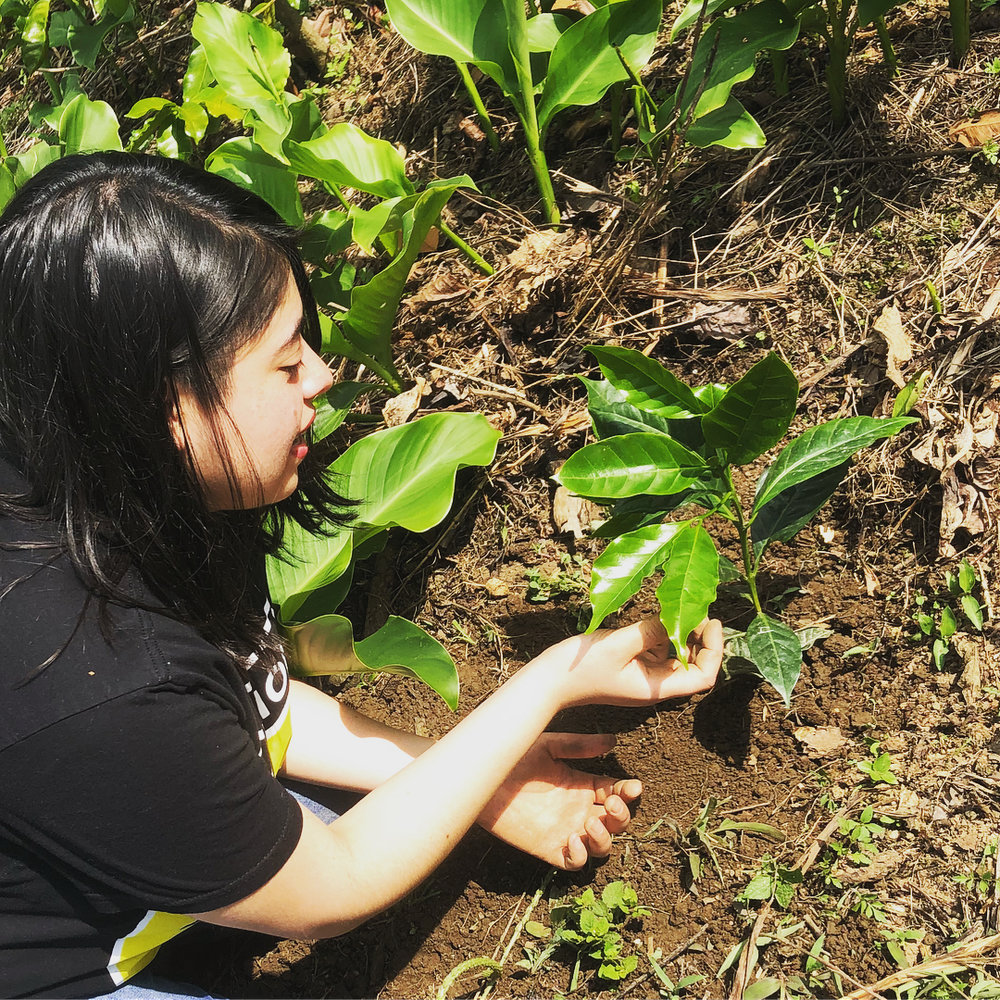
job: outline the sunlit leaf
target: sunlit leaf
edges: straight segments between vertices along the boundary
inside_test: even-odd
[[[749,372],[729,388],[722,400],[702,418],[702,428],[707,445],[725,453],[729,463],[735,465],[747,464],[779,441],[785,435],[795,411],[799,385],[792,371],[778,355],[771,352],[751,368]]]
[[[675,655],[687,666],[687,644],[690,633],[705,619],[709,607],[716,599],[718,583],[718,554],[713,541],[703,526],[697,522],[689,522],[675,535],[663,568],[663,578],[656,591],[661,610],[660,618],[674,647]]]
[[[753,511],[757,511],[783,491],[844,462],[859,450],[879,440],[890,437],[917,419],[908,417],[887,418],[860,417],[834,419],[806,431],[787,445],[758,481]]]
[[[660,364],[635,350],[619,347],[592,345],[586,349],[596,358],[606,379],[617,389],[624,393],[626,399],[631,405],[665,418],[672,418],[707,412],[709,407],[699,400],[691,389]]]
[[[227,141],[215,149],[206,161],[205,167],[209,171],[223,176],[267,201],[289,225],[298,226],[303,223],[303,212],[295,174],[248,138],[238,137]]]
[[[84,94],[80,94],[67,106],[60,119],[58,131],[60,140],[64,145],[66,155],[83,152],[106,151],[122,151],[117,117],[110,105],[102,101],[91,101]]]
[[[355,643],[351,621],[339,615],[326,615],[305,623],[285,628],[291,645],[293,673],[309,676],[379,671],[407,676],[422,681],[443,698],[451,710],[456,710],[458,705],[459,679],[454,662],[443,645],[415,624],[396,616],[390,616],[385,625],[366,639]]]
[[[665,435],[650,433],[636,433],[611,437],[584,447],[572,455],[554,477],[570,491],[587,497],[620,498],[643,494],[666,495],[678,493],[708,474],[708,467],[700,457]]]
[[[691,123],[684,134],[684,141],[699,148],[715,145],[731,149],[762,148],[765,144],[766,138],[758,123],[737,99],[730,96],[725,105],[699,117]]]
[[[653,431],[669,434],[671,424],[660,414],[636,407],[628,401],[628,394],[605,380],[598,381],[580,377],[587,390],[589,411],[597,438],[604,438],[627,433]],[[676,407],[679,413],[687,412],[680,407]]]
[[[590,596],[593,612],[588,632],[597,628],[607,615],[617,610],[639,591],[645,578],[653,574],[667,556],[671,542],[686,522],[653,525],[623,534],[610,542],[601,555],[594,561],[590,589]]]

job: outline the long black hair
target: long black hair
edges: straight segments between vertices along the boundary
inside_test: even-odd
[[[68,156],[45,168],[19,191],[0,218],[0,448],[29,484],[26,492],[0,495],[0,515],[53,524],[57,549],[65,551],[88,588],[106,604],[143,605],[125,576],[133,567],[156,598],[151,607],[187,622],[222,650],[241,657],[279,641],[265,630],[250,582],[265,552],[276,552],[288,517],[314,533],[330,523],[346,523],[350,503],[334,492],[324,471],[332,455],[321,445],[312,447],[299,468],[299,489],[271,509],[209,510],[186,450],[177,448],[169,424],[181,388],[192,394],[209,417],[231,485],[237,478],[222,429],[227,374],[237,352],[264,329],[282,300],[291,274],[303,302],[303,337],[318,351],[320,338],[316,307],[296,245],[296,235],[263,200],[229,181],[167,158],[119,153]]]

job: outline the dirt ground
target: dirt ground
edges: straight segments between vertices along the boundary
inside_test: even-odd
[[[785,356],[804,387],[794,431],[834,416],[889,413],[901,382],[929,371],[916,427],[859,457],[848,480],[814,524],[773,554],[762,583],[791,626],[821,625],[830,633],[809,649],[789,711],[772,689],[740,675],[705,696],[648,710],[594,709],[560,715],[552,729],[619,733],[616,751],[595,766],[645,784],[634,823],[607,861],[574,874],[557,873],[474,830],[428,882],[387,913],[341,939],[302,944],[204,928],[168,949],[169,969],[221,996],[432,998],[455,966],[482,955],[504,964],[493,985],[470,972],[452,986],[449,996],[557,996],[568,991],[573,957],[558,951],[536,972],[523,969],[526,917],[548,926],[550,901],[624,878],[650,913],[624,928],[625,952],[639,956],[637,970],[620,984],[601,979],[585,960],[578,992],[590,996],[740,996],[743,990],[721,966],[741,940],[756,959],[745,972],[746,996],[892,995],[901,963],[888,944],[899,943],[918,996],[982,996],[996,970],[1000,740],[991,587],[996,577],[996,434],[1000,372],[997,166],[951,143],[947,127],[970,112],[997,106],[1000,78],[986,68],[1000,53],[1000,34],[989,10],[974,19],[973,51],[961,69],[948,67],[945,10],[915,4],[889,18],[901,72],[889,78],[871,36],[859,36],[852,75],[852,119],[841,133],[829,126],[821,86],[805,53],[792,55],[793,98],[776,99],[763,80],[745,97],[770,139],[763,151],[693,153],[664,180],[642,164],[616,163],[607,146],[607,122],[594,112],[568,113],[550,151],[569,225],[559,235],[542,231],[512,122],[494,93],[505,148],[496,158],[460,123],[467,111],[450,67],[417,57],[388,35],[377,18],[354,22],[351,66],[328,108],[406,145],[414,172],[441,176],[469,172],[482,190],[452,200],[453,225],[499,267],[493,279],[478,277],[449,250],[424,257],[399,321],[400,370],[429,383],[419,412],[446,408],[484,412],[506,435],[493,468],[463,472],[452,517],[425,536],[399,537],[361,576],[351,610],[359,625],[376,626],[389,612],[412,617],[447,644],[459,666],[463,691],[457,716],[417,683],[389,676],[335,682],[347,702],[380,719],[433,736],[443,733],[535,653],[586,625],[589,566],[602,544],[555,521],[553,469],[588,438],[584,393],[574,376],[595,370],[582,348],[595,341],[642,348],[692,383],[733,382],[770,348]],[[918,598],[930,605],[964,556],[975,566],[987,619],[983,633],[959,630],[941,671],[933,666],[929,639],[912,640]],[[736,900],[755,874],[775,865],[806,871],[788,906]],[[714,610],[732,629],[746,626],[748,604],[725,587]],[[962,969],[941,982],[931,961],[959,942]],[[859,766],[889,752],[895,783],[871,781]],[[856,822],[881,824],[883,834],[868,853],[850,839]],[[710,836],[726,820],[773,826],[781,842],[746,830]],[[706,834],[700,878],[690,879],[693,828]],[[674,981],[696,974],[706,978],[671,994],[649,957]],[[645,591],[618,618],[624,622],[656,607]],[[882,320],[895,306],[910,356]],[[669,77],[673,57],[663,52],[650,74]],[[720,549],[735,558],[733,540],[719,527]]]

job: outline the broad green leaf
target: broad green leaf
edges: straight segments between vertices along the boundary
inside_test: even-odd
[[[663,416],[634,406],[628,401],[627,393],[614,387],[607,379],[598,381],[580,377],[587,390],[589,411],[596,436],[602,438],[628,433],[654,431],[670,434],[670,424]],[[685,413],[682,407],[676,407],[678,413]]]
[[[281,159],[281,141],[290,131],[292,120],[282,97],[290,68],[290,58],[279,33],[252,16],[220,3],[198,2],[191,33],[203,47],[208,69],[225,93],[227,99],[249,113],[248,124],[259,122],[264,129],[254,137],[276,158]],[[184,95],[190,99],[200,99],[200,95]]]
[[[610,542],[601,555],[594,561],[590,587],[590,596],[593,612],[587,631],[592,633],[609,614],[617,610],[639,591],[645,578],[653,574],[665,559],[673,539],[686,522],[653,525],[624,534]]]
[[[745,465],[779,442],[786,432],[797,407],[798,384],[792,371],[778,355],[771,352],[760,361],[742,378],[732,385],[722,400],[702,418],[702,428],[707,446],[724,452],[731,465]]]
[[[508,33],[507,18],[502,0],[463,0],[457,4],[454,0],[387,0],[386,9],[394,27],[411,46],[428,54],[445,56],[457,62],[472,63],[497,82],[508,95],[517,93],[518,85],[513,59],[507,45]]]
[[[782,987],[782,980],[771,978],[761,978],[748,985],[742,993],[742,1000],[766,1000],[778,993]]]
[[[695,387],[692,391],[703,407],[706,412],[716,406],[724,397],[728,390],[729,386],[721,383],[714,383],[703,386]]]
[[[684,141],[692,145],[702,148],[713,145],[731,149],[762,148],[767,140],[762,130],[756,121],[738,100],[730,96],[725,105],[703,115],[690,124],[684,134]]]
[[[960,601],[963,612],[970,623],[977,631],[982,631],[983,625],[983,616],[981,606],[977,599],[970,594],[967,593],[962,595]]]
[[[567,16],[556,13],[543,13],[529,18],[527,22],[527,33],[529,50],[533,53],[542,53],[551,52],[561,36],[573,22]]]
[[[754,72],[757,53],[765,49],[780,50],[789,48],[798,37],[799,23],[780,0],[761,0],[731,17],[716,18],[703,33],[693,55],[687,83],[680,106],[685,114],[695,100],[694,116],[696,120],[726,104],[734,85],[751,77]]]
[[[185,101],[180,105],[178,114],[186,133],[195,144],[199,143],[203,139],[209,124],[208,115],[203,106],[197,102]]]
[[[749,625],[745,637],[750,659],[756,666],[762,677],[770,683],[781,696],[786,706],[790,708],[790,699],[792,691],[801,671],[802,657],[802,647],[799,637],[786,625],[760,612]]]
[[[108,34],[125,21],[134,20],[135,12],[131,5],[124,5],[119,13],[109,12],[109,16],[101,17],[93,24],[83,18],[76,9],[53,12],[49,32],[49,42],[53,45],[64,45],[68,47],[73,57],[74,62],[91,70],[95,69],[97,56]]]
[[[470,465],[486,466],[492,461],[500,434],[481,414],[436,413],[422,417],[404,425],[373,433],[353,444],[331,466],[331,471],[339,476],[338,489],[343,495],[362,499],[357,514],[358,522],[378,527],[400,526],[416,532],[424,531],[439,523],[451,507],[456,471]]]
[[[616,499],[644,494],[665,495],[679,493],[709,473],[704,460],[667,436],[653,433],[635,433],[612,437],[586,446],[573,454],[564,464],[555,478],[570,491],[587,497]]]
[[[939,630],[940,636],[944,639],[949,638],[957,632],[958,628],[957,620],[954,613],[946,604],[941,610],[940,615]]]
[[[670,42],[675,41],[680,33],[697,22],[703,7],[705,11],[705,24],[709,21],[714,14],[723,12],[737,5],[740,0],[698,0],[689,0],[684,9],[672,25],[670,36]]]
[[[891,10],[900,4],[901,0],[858,0],[857,9],[857,27],[864,27],[873,23],[886,15]]]
[[[285,149],[290,163],[300,174],[339,186],[351,187],[383,198],[389,198],[412,194],[415,188],[405,175],[405,164],[399,152],[391,143],[371,136],[356,126],[342,121],[319,137],[305,142],[287,141]]]
[[[594,356],[607,380],[616,388],[625,393],[625,398],[631,405],[665,418],[672,418],[685,415],[683,411],[690,415],[704,413],[710,408],[700,401],[689,387],[678,379],[662,365],[635,350],[618,347],[592,345],[586,348]]]
[[[118,131],[118,122],[112,107],[103,101],[91,101],[83,94],[79,94],[67,107],[60,119],[58,133],[67,155],[83,152],[106,151],[122,151],[122,146]]]
[[[718,554],[713,541],[700,522],[689,522],[675,535],[663,568],[663,577],[656,591],[661,610],[660,618],[674,647],[675,655],[687,666],[687,644],[690,633],[705,619],[709,607],[716,599],[718,583]]]
[[[373,388],[372,384],[354,381],[343,381],[335,383],[316,405],[317,416],[312,427],[312,433],[315,440],[321,440],[330,434],[342,424],[358,396]]]
[[[14,196],[16,191],[13,174],[6,165],[0,163],[0,213]]]
[[[974,567],[967,559],[963,559],[959,565],[958,580],[960,590],[969,595],[976,585],[977,579]]]
[[[893,405],[891,416],[895,418],[908,415],[919,400],[931,372],[926,369],[908,382],[898,393]]]
[[[279,607],[283,621],[290,621],[310,593],[335,581],[347,571],[351,563],[355,533],[350,529],[338,529],[329,535],[313,535],[293,521],[288,521],[285,528],[282,553],[267,558],[267,574],[271,598]]]
[[[613,83],[628,79],[628,74],[622,63],[623,58],[636,73],[644,66],[652,54],[662,14],[662,0],[617,0],[588,14],[568,27],[553,48],[537,110],[540,131],[543,137],[554,115],[564,107],[595,104]]]
[[[770,544],[775,541],[786,542],[805,526],[827,502],[836,490],[849,469],[849,460],[793,486],[779,494],[760,509],[754,518],[751,527],[751,535],[754,545],[754,551],[757,556]]]
[[[801,648],[803,652],[811,648],[815,643],[834,635],[833,630],[823,626],[805,626],[794,630],[799,640]]]
[[[341,254],[351,244],[353,227],[347,213],[337,210],[329,210],[317,214],[310,218],[299,239],[301,253],[307,261],[322,266],[326,265],[327,258]]]
[[[22,28],[20,41],[21,59],[25,73],[29,75],[37,70],[45,60],[49,50],[48,35],[48,26],[50,6],[49,0],[37,0],[29,9]]]
[[[32,177],[49,164],[60,158],[62,154],[58,146],[50,145],[44,142],[37,142],[24,153],[9,157],[5,165],[11,170],[16,188],[20,188]]]
[[[306,623],[287,627],[286,631],[291,645],[292,669],[297,674],[311,676],[379,671],[412,677],[425,683],[441,696],[453,711],[457,709],[459,685],[458,674],[453,660],[444,647],[416,624],[395,616],[390,616],[386,624],[366,639],[354,643],[352,622],[340,615],[326,615]]]
[[[208,157],[205,166],[208,171],[218,174],[251,191],[268,202],[289,225],[298,226],[303,223],[303,212],[295,175],[287,166],[275,159],[248,138],[240,137],[224,142]]]
[[[620,500],[614,504],[610,517],[592,532],[593,537],[611,539],[639,528],[662,522],[665,515],[690,501],[691,490],[685,490],[680,493],[666,496],[652,496],[644,494]]]
[[[413,210],[404,221],[403,248],[390,264],[367,283],[352,289],[350,309],[339,318],[339,340],[335,337],[333,347],[347,356],[364,363],[360,352],[386,366],[391,365],[391,337],[401,296],[410,272],[430,227],[435,223],[454,188],[436,187],[422,192]],[[345,345],[354,351],[349,353]]]
[[[890,437],[906,426],[915,422],[916,417],[876,418],[862,416],[830,420],[806,431],[787,445],[758,481],[753,510],[754,514],[781,492],[847,460],[857,451],[884,438]]]

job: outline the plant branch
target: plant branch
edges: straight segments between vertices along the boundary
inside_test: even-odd
[[[495,269],[473,248],[460,237],[444,222],[443,218],[439,218],[437,225],[442,234],[446,236],[484,275],[491,276],[495,273]]]
[[[499,150],[499,139],[477,87],[468,69],[468,64],[456,60],[455,64],[475,108],[479,122],[487,136],[490,146],[495,152]]]

